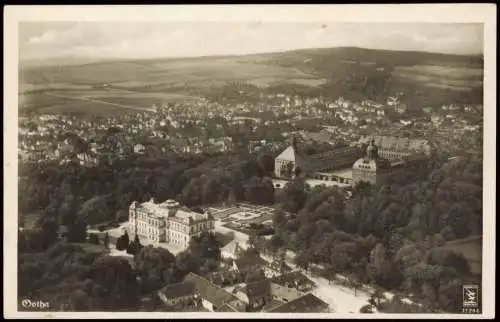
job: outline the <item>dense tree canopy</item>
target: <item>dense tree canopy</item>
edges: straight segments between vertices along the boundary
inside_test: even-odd
[[[34,228],[21,231],[19,237],[19,294],[49,300],[67,310],[83,310],[90,309],[109,310],[133,307],[141,293],[151,292],[167,283],[180,281],[189,271],[204,275],[216,269],[221,262],[220,245],[214,236],[205,234],[193,239],[187,250],[175,256],[165,250],[143,246],[136,236],[121,236],[117,242],[117,249],[125,250],[134,255],[133,267],[122,258],[109,258],[82,250],[76,243],[85,243],[87,225],[115,222],[126,217],[131,200],[142,202],[154,197],[159,203],[171,197],[191,207],[224,202],[248,201],[261,204],[272,204],[275,200],[274,188],[268,176],[272,169],[271,159],[264,155],[254,158],[227,155],[214,157],[172,157],[161,159],[129,159],[88,169],[75,164],[64,166],[53,164],[20,164],[19,201],[21,218],[23,213],[38,212],[39,216]],[[335,187],[311,187],[300,177],[287,185],[275,196],[281,207],[273,217],[275,235],[268,241],[252,235],[252,249],[277,255],[285,246],[295,251],[297,265],[307,269],[313,264],[323,265],[328,275],[345,274],[353,280],[371,283],[390,289],[399,289],[417,294],[433,308],[450,310],[456,302],[454,287],[471,274],[464,256],[442,247],[449,241],[482,233],[482,161],[479,157],[465,156],[443,163],[437,160],[422,172],[381,185],[358,185],[353,188],[351,199],[347,199],[344,191]],[[56,242],[63,224],[66,228],[69,243]],[[109,244],[109,235],[104,243]]]
[[[24,253],[19,256],[19,278],[18,291],[20,297],[27,297],[40,299],[49,302],[54,310],[73,311],[102,311],[133,310],[137,307],[138,299],[138,287],[133,270],[127,261],[121,258],[103,255],[99,253],[86,251],[79,246],[59,241],[44,252],[32,253]]]
[[[384,185],[359,185],[354,187],[352,198],[346,200],[338,188],[316,187],[312,189],[299,179],[285,186],[280,197],[282,208],[291,213],[278,212],[273,219],[277,238],[284,241],[286,245],[296,251],[295,263],[306,270],[312,263],[323,265],[325,276],[341,273],[360,281],[370,282],[388,289],[401,289],[420,295],[430,308],[450,310],[457,297],[450,290],[460,280],[472,276],[467,261],[461,254],[442,247],[447,241],[482,234],[482,159],[470,156],[447,162],[430,169],[425,179],[396,182]]]

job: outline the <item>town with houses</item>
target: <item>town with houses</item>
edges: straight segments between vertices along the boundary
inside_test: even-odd
[[[469,133],[480,133],[482,129],[481,119],[482,105],[462,105],[452,104],[434,107],[424,106],[418,118],[409,114],[405,103],[400,102],[398,96],[390,96],[384,104],[371,101],[352,102],[341,97],[331,102],[322,98],[304,98],[281,94],[262,97],[262,102],[255,106],[243,103],[228,105],[201,100],[195,103],[170,103],[152,108],[153,112],[142,112],[132,115],[108,118],[82,119],[75,116],[53,115],[19,116],[19,159],[24,160],[57,160],[62,164],[77,158],[82,165],[94,165],[102,160],[133,154],[157,156],[166,155],[170,152],[192,154],[213,153],[226,153],[232,151],[252,153],[264,149],[277,153],[289,144],[291,135],[307,142],[351,145],[368,136],[416,137],[439,142],[458,142]],[[442,149],[450,149],[455,144],[445,144]],[[389,119],[388,114],[396,115],[396,122]],[[388,124],[394,130],[385,130]],[[115,132],[110,136],[110,128]]]
[[[461,105],[425,106],[415,115],[410,113],[405,103],[400,101],[401,93],[379,103],[369,101],[353,102],[341,97],[334,101],[281,94],[262,96],[259,103],[222,104],[202,99],[194,103],[168,103],[137,114],[106,118],[83,118],[61,115],[41,115],[19,116],[19,159],[28,162],[57,162],[60,166],[74,161],[84,167],[92,167],[135,156],[160,158],[173,153],[189,155],[252,154],[265,150],[274,157],[273,185],[277,192],[297,177],[304,177],[310,186],[322,185],[340,187],[345,193],[345,198],[349,198],[353,186],[361,181],[380,184],[393,174],[420,166],[430,159],[437,148],[454,156],[453,146],[463,148],[479,143],[464,141],[475,133],[482,133],[480,118],[482,111],[481,105]],[[133,200],[128,211],[128,221],[104,231],[89,227],[87,233],[107,234],[112,256],[132,257],[116,246],[124,232],[139,239],[142,245],[164,248],[175,254],[185,251],[194,236],[217,233],[230,237],[230,241],[221,248],[221,266],[203,276],[191,271],[179,282],[159,286],[153,296],[161,301],[162,310],[177,311],[312,313],[357,312],[363,307],[376,312],[368,285],[359,289],[355,295],[341,282],[347,278],[338,273],[335,287],[330,280],[297,266],[293,260],[295,254],[289,250],[273,254],[252,254],[249,230],[252,222],[272,230],[275,208],[248,203],[222,206],[209,205],[195,211],[171,199],[161,202],[152,199],[142,203]],[[308,145],[323,147],[320,152],[308,153],[302,148]],[[389,300],[395,295],[387,291],[380,298]],[[264,272],[259,278],[248,278],[255,271]],[[416,304],[406,296],[402,302]]]

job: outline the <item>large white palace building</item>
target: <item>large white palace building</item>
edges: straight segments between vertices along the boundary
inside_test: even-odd
[[[180,206],[179,203],[173,200],[168,200],[162,203],[155,203],[152,198],[150,201],[140,204],[135,201],[129,206],[129,232],[133,236],[137,233],[141,239],[145,239],[154,243],[169,243],[183,249],[187,248],[192,237],[198,236],[203,232],[213,232],[214,228],[214,221],[212,216],[207,213],[201,214]]]

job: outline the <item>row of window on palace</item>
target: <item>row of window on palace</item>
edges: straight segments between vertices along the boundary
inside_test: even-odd
[[[211,226],[209,222],[205,222],[199,223],[194,226],[189,227],[185,225],[179,223],[171,222],[169,228],[172,229],[185,232],[196,232],[197,230],[211,228],[210,225]],[[164,221],[156,220],[154,219],[153,221],[147,220],[141,220],[139,217],[138,222],[138,227],[148,227],[152,226],[156,227],[163,228],[166,226]]]
[[[171,243],[180,245],[184,245],[188,243],[189,241],[189,237],[185,235],[172,233],[169,239]],[[153,234],[145,235],[140,232],[139,231],[139,235],[146,238],[152,241],[159,242],[164,239],[160,237],[164,237],[163,235],[161,236],[157,233],[158,234]]]

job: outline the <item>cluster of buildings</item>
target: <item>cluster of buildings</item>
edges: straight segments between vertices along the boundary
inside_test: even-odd
[[[299,150],[294,136],[292,144],[275,158],[275,188],[281,188],[286,181],[282,180],[292,180],[299,176],[303,176],[314,185],[324,183],[341,187],[350,187],[361,181],[377,184],[381,184],[394,175],[402,171],[423,166],[434,151],[430,143],[424,140],[415,140],[404,138],[378,136],[370,138],[363,138],[353,146],[339,148],[319,154],[307,155]]]
[[[332,312],[332,308],[326,303],[310,292],[317,286],[299,271],[293,270],[281,261],[267,262],[258,255],[243,255],[243,248],[237,244],[232,255],[224,258],[231,258],[232,265],[207,274],[206,276],[201,276],[194,273],[189,273],[182,282],[167,285],[157,292],[159,297],[167,307],[178,310],[187,309],[191,311],[232,312],[262,312],[277,313]],[[248,280],[248,273],[257,271],[262,270],[264,275]]]
[[[115,152],[102,142],[102,138],[111,127],[121,128],[122,135],[128,142],[128,151],[150,155],[154,157],[167,154],[171,152],[192,154],[209,153],[223,153],[237,150],[239,143],[235,141],[235,133],[254,136],[247,148],[252,153],[264,148],[268,149],[280,139],[278,135],[270,137],[268,133],[281,133],[304,130],[311,132],[310,124],[335,126],[335,137],[351,142],[361,132],[373,133],[382,125],[386,128],[391,123],[394,127],[394,131],[417,131],[435,128],[442,132],[447,130],[454,135],[477,132],[481,130],[480,126],[469,119],[482,113],[482,105],[458,105],[453,103],[439,107],[422,106],[423,116],[418,119],[406,113],[407,109],[402,93],[389,97],[386,102],[380,103],[367,100],[356,102],[341,98],[333,100],[322,97],[305,97],[277,93],[266,95],[262,94],[257,101],[241,103],[222,103],[201,99],[154,106],[154,112],[143,112],[103,118],[89,116],[84,118],[64,115],[37,115],[19,119],[19,159],[35,161],[55,160],[65,162],[74,157],[72,147],[63,142],[65,133],[70,131],[89,143],[89,148],[78,157],[79,163],[92,165],[103,158],[115,158]],[[395,124],[388,121],[388,113],[399,115]]]
[[[192,311],[227,312],[257,312],[280,313],[322,313],[331,312],[329,305],[309,292],[301,292],[291,287],[282,285],[282,280],[274,279],[263,279],[247,283],[242,283],[229,287],[224,288],[212,282],[208,279],[193,273],[189,273],[182,282],[168,285],[159,290],[157,294],[165,306],[176,309],[188,308]],[[294,277],[288,277],[288,281]]]
[[[166,307],[176,311],[244,312],[294,313],[313,312],[332,312],[332,307],[311,293],[316,285],[303,274],[290,268],[281,256],[270,262],[263,259],[258,254],[250,255],[245,250],[249,244],[241,245],[235,239],[222,249],[223,264],[217,271],[208,273],[203,276],[191,272],[180,282],[166,285],[155,293]],[[128,232],[132,235],[137,234],[142,242],[159,246],[163,243],[175,246],[184,251],[192,238],[206,232],[214,232],[214,219],[210,213],[198,213],[182,206],[174,200],[157,203],[152,199],[144,203],[132,202],[129,208]],[[256,276],[252,274],[260,270],[263,274]],[[250,274],[255,278],[249,279]]]

